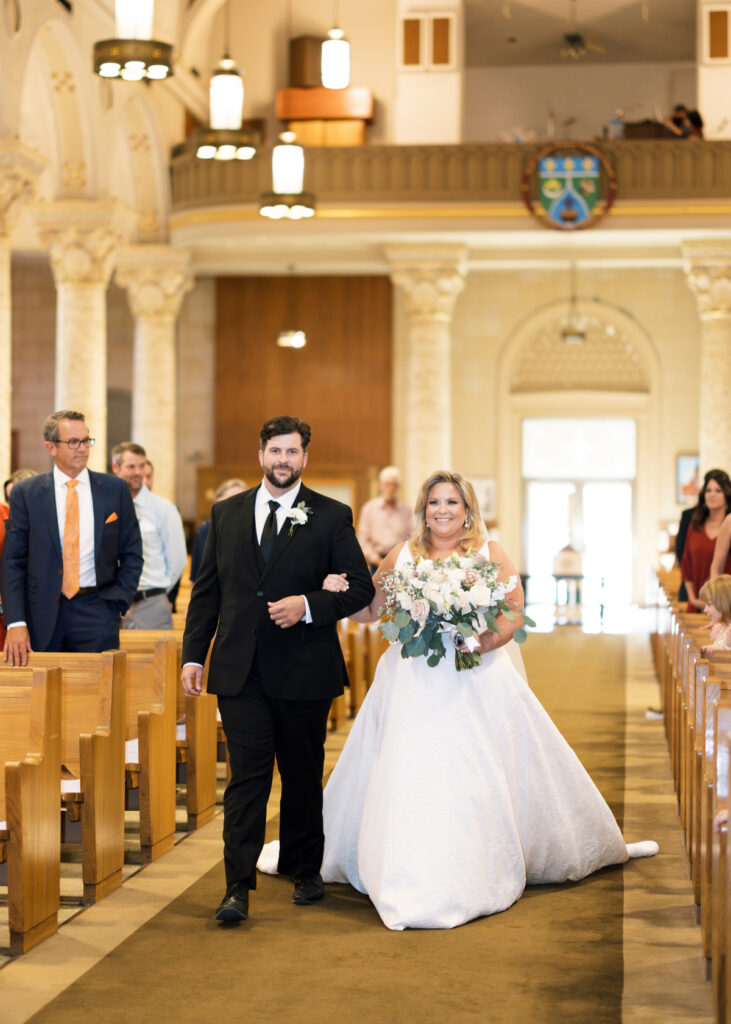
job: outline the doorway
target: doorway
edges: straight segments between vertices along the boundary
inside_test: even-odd
[[[522,425],[522,469],[525,513],[523,545],[527,583],[527,601],[534,606],[553,606],[557,593],[553,559],[569,545],[581,557],[581,601],[584,609],[603,616],[605,609],[625,609],[632,601],[633,524],[634,484],[636,473],[637,429],[633,418],[573,418],[524,418]]]

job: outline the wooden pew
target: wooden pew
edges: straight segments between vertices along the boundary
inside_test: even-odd
[[[709,891],[710,903],[709,914],[711,925],[711,939],[710,944],[714,1003],[717,1021],[724,1022],[727,1018],[726,958],[727,954],[727,940],[726,919],[728,911],[727,904],[727,875],[728,871],[727,826],[717,832],[712,828],[712,867]],[[716,707],[715,723],[716,743],[714,809],[711,826],[718,812],[729,808],[729,782],[731,727],[731,701],[722,700]]]
[[[30,653],[29,666],[48,667],[58,665],[61,673],[62,763],[80,783],[80,791],[61,796],[68,821],[80,820],[81,828],[83,902],[93,903],[121,885],[124,859],[125,737],[125,655],[119,650],[100,654]]]
[[[28,951],[56,931],[60,892],[60,847],[59,800],[61,765],[61,683],[59,669],[4,668],[0,669],[0,806],[0,858],[6,865],[7,875],[11,956]]]
[[[120,632],[120,646],[129,652],[150,653],[159,640],[174,641],[176,650],[174,676],[171,685],[176,696],[176,721],[184,720],[176,729],[176,763],[185,766],[186,804],[188,830],[194,830],[213,818],[216,809],[217,789],[217,703],[214,695],[203,694],[199,697],[192,697],[185,694],[180,683],[180,670],[182,643],[182,634],[166,631],[124,630]],[[207,678],[207,663],[204,672],[204,688]]]
[[[176,754],[176,693],[177,651],[175,639],[169,638],[155,641],[150,651],[134,651],[126,648],[125,696],[126,740],[138,742],[136,760],[132,762],[128,751],[126,767],[128,789],[138,789],[140,821],[140,846],[143,864],[158,858],[174,846],[176,790],[175,775]]]

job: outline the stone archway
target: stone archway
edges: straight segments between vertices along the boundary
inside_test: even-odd
[[[521,427],[525,417],[596,417],[629,416],[636,419],[638,442],[634,521],[636,548],[633,599],[642,601],[646,566],[654,561],[658,517],[659,369],[657,352],[648,332],[630,313],[614,305],[596,300],[578,300],[575,309],[576,322],[586,336],[583,344],[567,344],[561,333],[569,313],[568,303],[564,299],[533,310],[517,325],[504,344],[498,363],[498,389],[500,436],[498,457],[499,499],[499,519],[506,548],[522,562],[522,520]]]

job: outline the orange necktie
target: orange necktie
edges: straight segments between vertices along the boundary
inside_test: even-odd
[[[76,490],[78,480],[69,480],[66,485],[68,489],[66,500],[63,548],[63,577],[61,591],[68,599],[74,598],[79,589],[79,511],[78,494]]]

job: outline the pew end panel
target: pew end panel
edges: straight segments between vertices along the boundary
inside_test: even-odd
[[[12,956],[25,953],[57,930],[57,917],[60,898],[60,847],[59,802],[61,767],[61,680],[59,669],[2,669],[0,673],[0,800],[2,814],[7,824],[5,844],[7,862],[10,950]]]

